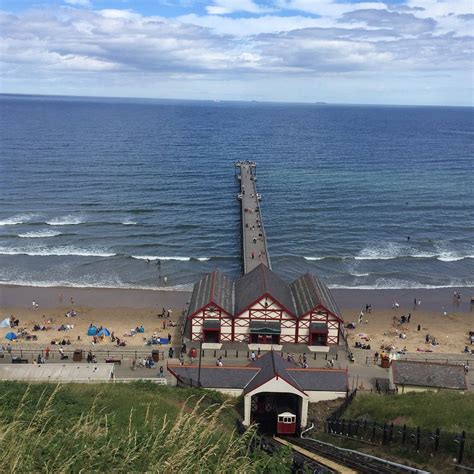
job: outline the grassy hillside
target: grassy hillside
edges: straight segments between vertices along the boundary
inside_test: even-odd
[[[345,413],[343,418],[357,418],[366,417],[372,420],[383,422],[391,422],[401,425],[406,424],[414,427],[418,426],[428,429],[442,428],[444,431],[459,432],[464,430],[474,432],[474,393],[443,392],[439,393],[424,392],[426,393],[412,393],[389,397],[382,395],[358,395]]]
[[[248,432],[242,437],[235,435],[233,431],[236,414],[232,405],[217,393],[157,386],[145,383],[80,385],[76,384],[57,386],[46,384],[0,383],[0,463],[2,472],[92,472],[127,472],[134,471],[195,473],[200,472],[283,472],[290,472],[289,459],[284,451],[279,457],[270,457],[260,452],[253,453],[248,449],[253,432]]]

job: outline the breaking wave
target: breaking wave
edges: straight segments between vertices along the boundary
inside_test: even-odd
[[[57,236],[62,235],[62,233],[58,231],[48,230],[45,230],[41,231],[35,231],[27,232],[22,234],[18,234],[18,237],[25,238],[40,238],[53,237]]]
[[[84,219],[82,217],[71,215],[67,215],[65,216],[57,217],[45,222],[48,225],[53,226],[57,226],[76,225],[84,223]]]
[[[210,257],[194,257],[172,256],[142,256],[132,255],[131,258],[136,259],[143,260],[158,261],[156,260],[165,261],[192,261],[190,260],[206,261],[210,260]]]
[[[5,219],[0,220],[0,226],[15,225],[26,223],[32,220],[35,215],[33,214],[18,214]]]
[[[111,257],[116,256],[116,254],[97,249],[84,249],[72,247],[62,247],[40,248],[10,248],[0,247],[0,255],[16,255],[39,256],[71,256],[94,257]]]

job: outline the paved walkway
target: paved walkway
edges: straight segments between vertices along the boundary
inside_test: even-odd
[[[261,263],[271,268],[269,254],[268,256],[266,237],[263,225],[262,218],[255,180],[255,163],[251,162],[241,162],[237,165],[240,167],[240,182],[241,190],[240,194],[242,213],[242,238],[244,273],[248,273]]]

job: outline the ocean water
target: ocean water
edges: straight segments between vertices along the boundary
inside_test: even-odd
[[[167,277],[167,287],[188,288],[203,274],[217,267],[235,278],[241,273],[238,189],[234,174],[235,160],[257,160],[258,191],[263,195],[262,208],[273,268],[288,279],[310,270],[333,287],[390,288],[474,286],[474,124],[472,108],[297,105],[6,96],[0,96],[0,283],[154,288],[164,286],[163,277]]]

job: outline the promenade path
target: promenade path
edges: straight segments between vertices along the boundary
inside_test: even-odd
[[[244,274],[249,272],[262,263],[271,268],[270,258],[268,253],[267,244],[260,205],[260,200],[256,185],[256,162],[244,161],[242,162],[237,162],[236,166],[239,170],[238,178],[240,182],[240,189],[239,198],[241,202],[242,248],[243,266]]]

